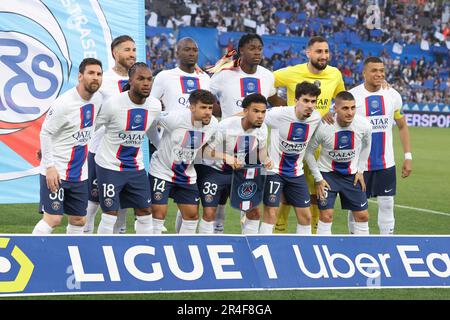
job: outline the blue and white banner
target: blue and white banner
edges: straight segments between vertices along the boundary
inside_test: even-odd
[[[251,290],[266,289],[361,288],[450,287],[450,236],[307,236],[285,235],[261,236],[204,236],[200,235],[192,236],[64,236],[0,235],[0,296],[56,294],[118,293],[195,291]]]
[[[115,37],[125,34],[132,36],[135,40],[138,51],[137,57],[138,61],[145,61],[145,17],[144,0],[136,0],[126,3],[118,1],[98,0],[9,0],[0,2],[0,109],[0,203],[23,203],[38,202],[39,189],[38,170],[39,161],[35,153],[39,150],[39,132],[46,113],[51,103],[62,93],[77,84],[78,65],[86,56],[101,59],[105,71],[115,65],[110,50],[110,44]]]

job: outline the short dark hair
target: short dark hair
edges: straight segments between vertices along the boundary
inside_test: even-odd
[[[253,103],[262,103],[266,105],[267,107],[267,99],[262,95],[258,93],[254,93],[247,96],[246,96],[242,102],[242,108],[246,108],[252,104]]]
[[[191,105],[196,103],[201,102],[205,104],[215,104],[213,103],[217,101],[215,97],[210,91],[202,89],[197,89],[191,93],[188,100]]]
[[[355,99],[351,92],[345,91],[340,91],[335,98],[335,100],[339,100],[338,99],[346,101],[354,101]]]
[[[128,77],[131,78],[139,67],[140,69],[141,67],[150,69],[148,65],[144,62],[136,62],[136,63],[132,65],[128,71]],[[126,83],[122,90],[122,91],[126,91],[130,90],[130,82]]]
[[[95,58],[87,58],[83,59],[79,66],[79,73],[83,74],[85,70],[86,66],[91,65],[99,65],[101,69],[102,67],[102,62],[99,60]]]
[[[328,43],[327,39],[321,36],[313,36],[315,37],[311,37],[308,42],[307,46],[308,48],[312,46],[313,44],[317,42],[321,43],[325,42]]]
[[[127,35],[123,35],[119,36],[114,39],[113,40],[111,44],[111,54],[113,55],[113,59],[114,57],[113,52],[114,48],[121,44],[122,43],[127,41],[131,41],[131,42],[135,43],[134,39],[131,37]]]
[[[369,56],[371,57],[366,58],[363,65],[365,67],[367,64],[372,63],[383,63],[383,60],[382,62],[381,58],[373,56]]]
[[[296,86],[295,93],[295,99],[299,99],[302,95],[309,95],[317,97],[321,94],[321,89],[317,86],[314,84],[307,81],[303,81],[302,83],[298,83]]]
[[[251,41],[255,39],[259,40],[263,46],[264,44],[262,38],[257,34],[253,33],[249,33],[244,35],[240,38],[238,45],[238,50],[244,46]]]

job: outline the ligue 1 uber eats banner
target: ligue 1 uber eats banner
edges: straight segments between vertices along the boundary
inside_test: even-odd
[[[114,63],[110,51],[110,45],[113,38],[126,33],[135,39],[138,50],[138,60],[145,59],[145,25],[144,0],[123,1],[95,0],[9,0],[0,2],[0,168],[0,203],[22,203],[37,202],[39,193],[38,167],[39,162],[35,154],[39,148],[39,132],[46,113],[54,99],[77,83],[78,66],[84,57],[95,57],[101,60],[106,70],[112,67]]]
[[[324,288],[431,287],[450,287],[450,236],[364,236],[301,236],[291,235],[257,236],[137,236],[28,236],[0,235],[0,296],[46,294],[193,291],[212,290]]]

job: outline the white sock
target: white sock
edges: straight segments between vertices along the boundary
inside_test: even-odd
[[[354,218],[353,214],[351,210],[348,210],[348,228],[349,234],[353,234],[355,233],[354,226],[355,221]]]
[[[354,234],[357,235],[368,235],[369,233],[369,227],[368,222],[355,222],[354,225]]]
[[[182,219],[182,224],[180,229],[179,234],[195,234],[196,232],[198,221],[199,220],[186,220]]]
[[[318,225],[317,234],[329,235],[333,234],[331,232],[332,225],[332,222],[329,223],[323,222],[319,220]]]
[[[113,234],[114,227],[116,220],[117,222],[117,217],[115,216],[103,213],[102,212],[101,220],[97,230],[97,234]]]
[[[32,234],[38,234],[36,235],[43,234],[51,234],[54,229],[50,226],[42,219],[36,224],[32,232]]]
[[[312,234],[311,229],[311,225],[305,225],[297,224],[296,230],[296,234]]]
[[[86,219],[86,223],[84,227],[84,233],[88,234],[92,234],[94,232],[95,226],[95,218],[99,207],[99,203],[91,201],[88,201],[87,212]]]
[[[224,225],[225,213],[225,209],[226,205],[218,205],[216,209],[216,214],[214,224],[214,233],[217,234],[223,234],[224,232]]]
[[[153,218],[152,217],[153,227],[153,234],[161,234],[162,232],[162,228],[164,224],[164,220]]]
[[[175,230],[177,234],[178,232],[179,234],[180,230],[182,223],[182,215],[179,209],[177,212],[175,223]]]
[[[203,219],[201,219],[199,223],[199,229],[198,233],[201,234],[214,234],[214,221],[206,221]]]
[[[126,232],[126,216],[128,209],[122,209],[122,208],[118,210],[118,213],[116,223],[115,222],[113,233],[116,234],[125,234]]]
[[[86,226],[76,226],[69,223],[67,226],[66,231],[67,234],[83,234],[84,228]]]
[[[242,211],[241,209],[240,213],[240,217],[241,231],[244,227],[244,224],[247,218],[246,213],[246,211]]]
[[[258,234],[260,221],[258,220],[254,220],[246,219],[243,225],[242,234]]]
[[[275,225],[263,222],[262,222],[259,229],[259,234],[273,234],[273,228],[274,226]]]
[[[394,196],[377,196],[378,206],[378,223],[380,234],[387,235],[392,235],[394,232],[395,223],[394,212]]]
[[[135,225],[135,230],[136,234],[153,234],[153,229],[152,216],[150,215],[146,215],[144,216],[136,216]]]

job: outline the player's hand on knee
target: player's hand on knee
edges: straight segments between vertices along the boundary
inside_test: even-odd
[[[407,159],[405,160],[404,160],[402,168],[402,178],[406,178],[407,177],[411,174],[412,170],[412,160]]]
[[[56,168],[57,167],[52,166],[52,167],[47,168],[46,173],[46,180],[48,189],[52,192],[56,192],[58,191],[61,180],[58,172]]]
[[[355,187],[359,181],[362,191],[365,192],[366,190],[366,185],[364,180],[364,176],[363,173],[358,172],[355,174],[354,185]]]

